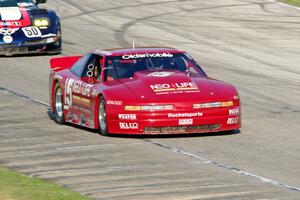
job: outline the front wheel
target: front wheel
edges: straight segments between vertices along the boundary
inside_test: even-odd
[[[65,120],[64,121],[63,102],[63,96],[61,88],[59,84],[56,84],[55,88],[54,101],[54,109],[55,121],[59,124],[64,124]]]
[[[98,111],[98,120],[100,132],[100,134],[104,136],[108,136],[109,133],[108,132],[107,113],[106,115],[106,102],[104,98],[102,97],[100,97],[100,101],[98,109],[99,113]]]

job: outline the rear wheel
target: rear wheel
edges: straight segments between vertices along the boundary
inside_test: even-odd
[[[55,88],[54,101],[54,109],[55,121],[59,124],[64,124],[65,120],[64,121],[63,102],[63,96],[61,88],[59,84],[56,84]]]
[[[106,102],[104,98],[102,97],[100,97],[100,100],[98,110],[98,120],[100,132],[100,134],[104,136],[108,136],[109,133],[108,132],[107,113],[106,115]]]

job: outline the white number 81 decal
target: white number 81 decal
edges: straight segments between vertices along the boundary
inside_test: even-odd
[[[41,37],[42,36],[41,32],[39,28],[34,26],[30,26],[32,27],[28,27],[22,28],[22,29],[26,37],[31,38],[37,37]]]

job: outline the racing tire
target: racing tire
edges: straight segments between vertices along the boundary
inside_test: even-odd
[[[63,95],[62,90],[59,84],[57,83],[55,87],[54,100],[54,112],[55,122],[62,125],[63,124],[65,123],[64,115],[64,111],[63,109],[64,105],[63,100]]]
[[[100,133],[103,136],[107,136],[109,135],[108,128],[107,118],[106,107],[106,102],[105,100],[101,95],[100,100],[98,107],[98,121]]]

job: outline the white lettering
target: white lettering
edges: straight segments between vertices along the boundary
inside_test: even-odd
[[[175,118],[190,117],[199,117],[203,116],[203,113],[201,112],[197,112],[195,113],[168,113],[168,118]]]
[[[235,115],[239,114],[239,108],[234,108],[236,109],[230,109],[229,111],[229,115]]]
[[[126,120],[136,120],[137,118],[136,119],[136,114],[118,114],[119,119]]]
[[[119,122],[119,125],[120,129],[138,129],[139,127],[138,123],[135,122],[133,123]]]
[[[236,117],[232,118],[228,118],[227,123],[228,124],[234,124],[238,123],[239,119],[239,117]]]
[[[123,102],[121,101],[108,100],[107,103],[107,105],[118,105],[119,106],[123,104]]]
[[[173,57],[173,54],[167,53],[156,53],[150,54],[146,53],[148,54],[130,54],[128,55],[126,54],[122,56],[122,59],[130,59],[145,58],[160,57]]]

